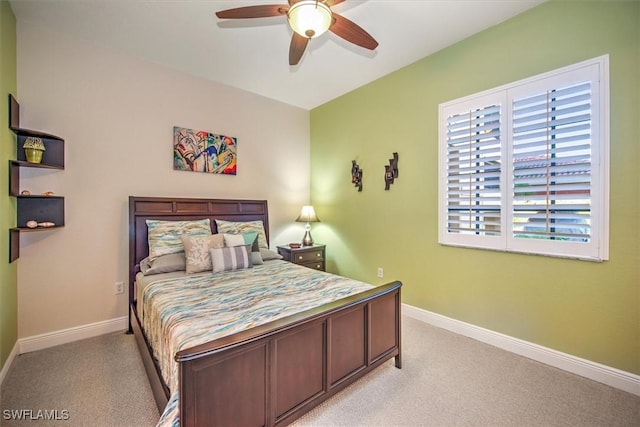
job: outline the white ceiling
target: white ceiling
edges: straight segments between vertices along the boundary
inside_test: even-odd
[[[306,109],[311,109],[354,89],[505,20],[539,4],[545,0],[348,0],[335,6],[333,10],[360,25],[380,43],[374,52],[353,45],[329,32],[310,42],[298,66],[288,66],[288,55],[291,32],[284,17],[220,21],[213,13],[220,10],[258,4],[287,4],[284,0],[10,0],[18,22],[30,21],[68,35],[218,82],[239,88]]]

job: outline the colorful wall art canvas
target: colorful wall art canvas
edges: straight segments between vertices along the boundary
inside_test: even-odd
[[[237,157],[237,138],[215,134],[205,131],[201,131],[178,127],[174,127],[174,170],[180,170],[221,174],[236,175]]]

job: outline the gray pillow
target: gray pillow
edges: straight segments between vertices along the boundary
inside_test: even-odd
[[[271,260],[275,260],[277,259],[279,260],[284,258],[281,255],[276,252],[264,248],[260,248],[260,254],[263,261]]]
[[[159,256],[151,261],[148,257],[143,259],[140,263],[140,270],[145,275],[149,275],[179,271],[184,271],[186,268],[185,252],[180,252]]]
[[[260,252],[256,252],[252,251],[251,253],[252,263],[254,265],[261,265],[263,264],[263,260]]]

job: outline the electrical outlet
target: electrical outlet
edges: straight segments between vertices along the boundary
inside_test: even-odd
[[[124,292],[124,282],[116,282],[115,285],[115,294],[123,294]]]
[[[383,278],[384,274],[383,268],[379,267],[378,266],[377,273],[378,278]]]

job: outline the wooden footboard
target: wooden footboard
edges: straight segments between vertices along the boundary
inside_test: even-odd
[[[267,324],[179,352],[176,356],[179,367],[181,426],[275,426],[288,424],[389,359],[395,356],[395,366],[401,368],[400,335],[400,282],[393,282],[350,297]]]

